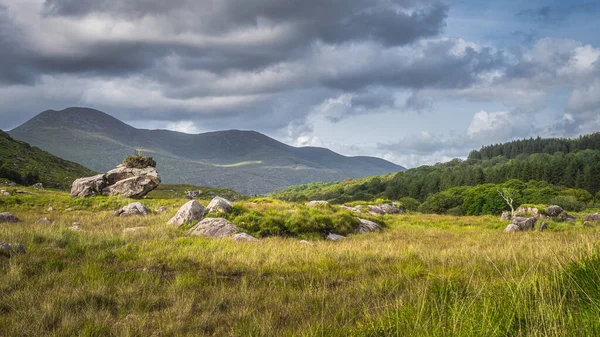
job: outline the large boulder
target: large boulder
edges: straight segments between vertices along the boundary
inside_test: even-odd
[[[356,228],[356,233],[361,234],[379,231],[381,228],[378,224],[372,221],[364,219],[359,219],[359,225],[357,229]]]
[[[115,216],[125,217],[132,216],[143,216],[151,214],[151,211],[143,204],[139,202],[134,202],[120,209],[113,214]]]
[[[535,217],[528,218],[520,217],[515,217],[511,220],[511,224],[518,226],[522,231],[529,230],[533,230],[538,219]]]
[[[220,218],[206,218],[200,222],[190,229],[188,234],[192,236],[203,236],[215,238],[222,238],[226,237],[233,236],[240,230],[240,228],[230,223],[226,219]]]
[[[553,206],[549,206],[546,208],[546,212],[549,216],[553,217],[556,217],[560,215],[564,211],[562,207],[555,205],[551,205]]]
[[[329,205],[330,204],[326,201],[321,200],[317,200],[315,201],[311,201],[306,204],[306,206],[310,207],[314,207],[321,206]]]
[[[171,218],[167,223],[171,225],[176,225],[180,226],[186,223],[193,221],[202,220],[205,214],[205,210],[201,204],[194,200],[187,203],[181,207],[175,215],[175,216]]]
[[[226,199],[216,196],[218,197],[213,198],[206,208],[207,213],[221,213],[221,214],[230,212],[232,208],[233,207],[231,202]]]
[[[10,213],[6,212],[2,212],[4,213],[0,213],[0,223],[15,223],[20,221],[19,218]]]
[[[137,168],[129,168],[124,165],[120,165],[105,174],[84,178],[78,179],[72,184],[71,197],[87,197],[99,195],[110,196],[120,196],[137,199],[142,198],[156,188],[161,183],[161,179],[155,167]]]
[[[88,197],[100,195],[102,194],[102,190],[106,187],[106,179],[104,175],[97,175],[91,177],[81,178],[74,181],[72,185],[71,192],[71,197]]]

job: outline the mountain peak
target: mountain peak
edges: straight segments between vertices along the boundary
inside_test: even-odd
[[[12,131],[21,131],[33,129],[41,127],[65,127],[83,130],[93,132],[104,132],[115,133],[113,132],[125,133],[130,132],[133,128],[110,115],[95,109],[83,107],[71,107],[61,110],[46,110]]]

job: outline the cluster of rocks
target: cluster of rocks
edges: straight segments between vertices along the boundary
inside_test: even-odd
[[[191,191],[185,191],[184,193],[185,198],[190,199],[194,199],[198,198],[202,195],[203,191],[199,190],[194,190],[196,191],[189,190]]]
[[[576,217],[570,215],[564,211],[564,209],[556,205],[545,207],[545,214],[540,211],[539,209],[530,207],[520,207],[515,213],[515,217],[512,217],[510,212],[504,212],[501,217],[501,221],[511,220],[511,223],[505,228],[504,232],[516,232],[520,231],[533,230],[537,221],[542,220],[548,220],[555,218],[560,221],[576,221]],[[543,231],[549,227],[545,221],[540,226],[539,230]],[[531,214],[531,217],[524,217],[519,215]]]
[[[106,196],[120,196],[137,199],[142,198],[161,184],[161,179],[155,167],[150,166],[145,168],[131,168],[124,165],[120,165],[104,174],[78,179],[73,182],[71,192],[71,197],[88,197],[101,195]]]
[[[367,206],[367,213],[373,215],[398,214],[402,214],[406,213],[406,209],[398,203],[394,203],[377,205],[378,206],[371,205]],[[363,207],[360,205],[352,207],[343,205],[339,208],[346,210],[356,213],[363,213]]]

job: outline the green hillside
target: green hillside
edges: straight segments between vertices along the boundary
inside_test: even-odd
[[[0,178],[6,179],[22,185],[31,185],[37,183],[41,183],[46,187],[58,188],[63,189],[69,188],[73,180],[80,177],[89,176],[95,174],[95,172],[80,165],[57,157],[36,147],[32,147],[27,143],[12,139],[7,133],[0,131]]]

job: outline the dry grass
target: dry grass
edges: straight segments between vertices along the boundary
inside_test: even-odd
[[[505,234],[496,218],[409,215],[382,217],[389,227],[383,233],[355,236],[339,242],[315,241],[312,247],[292,238],[268,238],[256,243],[237,243],[232,241],[185,237],[184,231],[165,225],[172,213],[141,218],[113,218],[110,210],[45,212],[33,203],[7,206],[24,221],[17,224],[0,224],[0,241],[25,243],[29,253],[0,261],[0,335],[5,336],[293,336],[541,336],[597,335],[599,324],[600,289],[596,284],[600,267],[596,248],[600,231],[576,225],[552,225],[554,231]],[[260,210],[287,206],[245,202],[243,207]],[[55,221],[50,225],[36,225],[34,220],[46,215]],[[122,229],[147,225],[146,230],[125,234]],[[84,232],[73,232],[65,229],[78,221]]]

